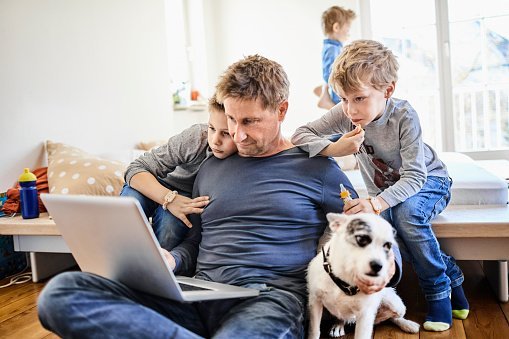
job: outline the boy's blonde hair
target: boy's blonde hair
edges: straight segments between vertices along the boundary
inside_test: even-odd
[[[217,100],[216,94],[214,93],[210,98],[208,102],[208,111],[211,112],[215,112],[224,113],[225,111],[224,106],[220,103]]]
[[[226,98],[232,98],[244,100],[253,100],[260,99],[263,109],[269,108],[276,109],[280,104],[288,99],[289,93],[289,81],[287,75],[280,64],[259,55],[252,55],[244,58],[228,67],[226,71],[222,74],[216,87],[216,96],[218,102],[223,103]]]
[[[378,90],[384,90],[386,86],[398,79],[397,73],[399,66],[395,56],[389,49],[379,42],[371,40],[357,40],[344,47],[341,53],[336,59],[333,64],[329,82],[337,94],[341,88],[344,92],[359,90],[364,85],[369,85]]]
[[[333,6],[323,12],[322,17],[322,28],[325,35],[333,33],[333,24],[338,23],[340,27],[347,23],[347,22],[352,21],[357,17],[354,11],[349,9],[345,9],[339,6]]]

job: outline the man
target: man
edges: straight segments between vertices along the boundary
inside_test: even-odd
[[[333,160],[323,157],[310,159],[308,154],[293,146],[281,133],[281,125],[287,112],[289,82],[281,65],[255,54],[230,66],[222,76],[216,88],[217,101],[224,103],[229,132],[238,149],[238,153],[220,161],[212,157],[203,163],[196,179],[193,196],[207,195],[211,200],[201,215],[192,217],[193,226],[184,242],[169,252],[162,250],[176,273],[195,272],[197,278],[260,289],[260,295],[252,298],[212,301],[184,304],[132,290],[119,283],[84,273],[64,273],[48,283],[39,300],[39,315],[43,325],[63,337],[74,336],[90,337],[105,336],[117,337],[240,338],[298,338],[304,336],[304,319],[306,307],[305,271],[308,263],[315,254],[318,241],[326,226],[326,212],[342,212],[343,205],[339,195],[340,182],[356,196],[351,184]],[[382,285],[369,281],[359,281],[359,287],[368,292],[381,289],[387,282]],[[392,281],[399,281],[400,269]]]

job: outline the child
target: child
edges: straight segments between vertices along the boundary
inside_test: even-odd
[[[444,209],[450,200],[450,179],[446,168],[432,148],[422,141],[421,128],[417,114],[407,101],[391,98],[396,86],[398,65],[393,53],[377,41],[359,40],[345,47],[342,53],[334,63],[330,83],[341,97],[341,105],[336,106],[321,118],[297,129],[292,138],[294,144],[301,145],[312,155],[340,156],[354,152],[370,196],[368,199],[354,199],[345,205],[345,213],[352,214],[363,212],[379,213],[395,227],[402,252],[409,258],[417,274],[428,304],[428,311],[424,325],[425,329],[432,331],[444,331],[451,327],[453,317],[465,320],[469,311],[469,306],[462,289],[463,275],[453,258],[442,252],[429,222]],[[345,133],[338,141],[332,142],[322,137],[337,132]]]
[[[338,6],[332,6],[322,14],[322,28],[326,38],[323,42],[322,57],[322,73],[325,84],[316,88],[314,93],[321,97],[319,98],[318,107],[329,110],[341,100],[328,84],[333,62],[340,53],[344,43],[348,38],[351,25],[356,16],[355,12],[351,10],[347,10]]]
[[[144,154],[130,164],[125,173],[125,184],[120,196],[132,196],[139,201],[147,217],[152,217],[152,224],[157,238],[163,248],[170,250],[181,242],[192,225],[185,215],[196,213],[201,213],[210,200],[205,196],[190,199],[194,181],[201,163],[212,155],[222,160],[238,151],[229,134],[223,106],[217,102],[214,95],[209,101],[209,124],[197,124],[170,138],[167,143]]]

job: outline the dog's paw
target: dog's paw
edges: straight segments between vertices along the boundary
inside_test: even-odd
[[[413,321],[403,318],[395,318],[391,319],[400,329],[408,333],[418,333],[419,331],[420,325],[417,323]]]
[[[345,335],[345,333],[344,326],[340,324],[336,324],[332,326],[329,332],[329,337],[333,338],[337,338]]]

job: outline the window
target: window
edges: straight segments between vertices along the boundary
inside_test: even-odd
[[[367,0],[363,2],[372,20],[361,24],[370,26],[366,31],[371,31],[373,39],[380,41],[393,50],[400,64],[399,79],[395,96],[408,100],[419,114],[423,131],[423,140],[438,150],[466,152],[504,150],[509,150],[509,24],[509,2],[501,0],[422,0],[418,1],[398,0],[372,1]]]

